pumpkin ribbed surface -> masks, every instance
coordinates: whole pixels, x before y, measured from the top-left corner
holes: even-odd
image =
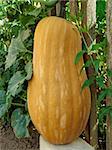
[[[77,65],[74,64],[74,60],[77,53],[81,48],[81,40],[79,32],[75,26],[64,19],[57,17],[46,17],[39,22],[36,28],[34,38],[33,64],[33,76],[28,85],[28,107],[31,118],[37,130],[42,134],[45,139],[54,144],[66,144],[71,142],[80,135],[86,126],[90,111],[91,99],[89,88],[85,88],[81,94],[81,86],[86,79],[86,74],[84,70],[80,75],[80,70],[83,64],[82,58]]]

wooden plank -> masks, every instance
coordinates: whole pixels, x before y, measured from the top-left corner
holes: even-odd
[[[65,9],[66,5],[66,0],[60,0],[60,9],[61,7],[60,13],[60,17],[66,18],[64,17],[66,17],[66,13]]]
[[[78,13],[78,1],[76,0],[69,0],[70,4],[70,14],[73,15],[77,15]]]
[[[87,26],[91,26],[92,35],[90,31],[89,36],[85,33],[83,34],[85,39],[88,46],[89,47],[91,45],[92,41],[91,39],[92,38],[94,42],[94,38],[93,36],[95,32],[96,16],[96,0],[90,0],[86,1],[82,1],[82,14],[84,14],[84,16],[82,26],[87,25]],[[97,99],[96,85],[95,83],[90,87],[91,93],[91,110],[90,119],[88,125],[89,123],[88,127],[90,131],[89,132],[89,136],[90,144],[94,146],[96,150],[98,147],[98,132],[97,115],[97,107],[96,109]],[[87,70],[87,74],[89,78],[94,72],[94,69],[89,67]],[[84,58],[86,62],[89,58],[86,54],[84,57]],[[88,133],[88,131],[86,131],[87,135]],[[87,141],[88,139],[88,135],[87,136]],[[95,55],[92,56],[95,57]],[[91,35],[91,38],[90,37]]]
[[[106,15],[107,21],[107,33],[108,47],[108,57],[107,61],[109,69],[111,69],[112,71],[112,0],[108,0],[107,3],[107,17]],[[109,115],[107,117],[107,124],[106,139],[106,150],[112,150],[112,128],[111,119]],[[112,105],[112,98],[108,97],[110,98],[107,98],[107,106],[108,106]]]

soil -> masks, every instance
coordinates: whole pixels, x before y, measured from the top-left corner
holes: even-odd
[[[8,126],[3,127],[5,126],[1,126],[0,129],[0,150],[39,150],[39,135],[36,130],[34,130],[33,126],[31,129],[31,136],[28,138],[20,139],[16,138],[13,132],[11,127],[7,125]]]

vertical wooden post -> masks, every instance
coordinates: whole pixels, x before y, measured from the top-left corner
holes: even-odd
[[[81,10],[83,15],[82,26],[87,25],[87,2],[85,1],[81,3]],[[89,120],[85,130],[85,134],[86,140],[87,141],[90,143],[90,120]],[[90,45],[90,41],[87,35],[87,34],[84,33],[84,38],[86,39],[87,45]],[[89,70],[92,68],[88,68],[87,72],[88,78],[89,76],[91,71]],[[89,59],[87,55],[84,55],[85,62],[86,61]]]
[[[90,87],[91,91],[91,111],[89,123],[88,127],[89,126],[86,131],[87,139],[89,138],[90,142],[91,145],[94,146],[95,149],[97,149],[98,145],[98,134],[97,117],[97,111],[96,107],[97,99],[96,87],[95,83]],[[93,27],[96,22],[96,0],[89,0],[87,1],[82,1],[82,12],[84,16],[82,26],[84,25],[91,26],[91,27],[90,31],[92,28],[92,33],[94,32],[95,34],[95,28]],[[89,37],[85,32],[84,35],[84,36],[86,40],[88,46],[90,46],[92,42]],[[89,77],[94,73],[94,69],[93,68],[89,68],[88,67],[87,72],[88,77]],[[85,58],[84,56],[85,61],[87,61],[89,59],[85,54]],[[94,34],[89,33],[94,40],[96,40],[93,37]],[[91,137],[88,137],[88,131],[87,131],[89,127],[90,132],[89,130],[89,136]]]
[[[106,16],[107,20],[107,33],[108,47],[108,57],[107,61],[109,69],[111,69],[112,71],[112,0],[108,0],[107,3],[107,18]],[[110,116],[108,114],[107,119],[107,125],[106,140],[106,150],[112,150],[112,128]],[[107,98],[107,106],[110,105],[112,105],[112,98]]]
[[[78,1],[76,0],[69,0],[70,4],[70,14],[73,15],[77,15],[78,13]]]
[[[59,2],[56,4],[56,16],[60,16],[61,6]]]
[[[61,8],[60,13],[60,17],[61,17],[65,18],[66,16],[65,6],[66,4],[66,0],[60,0],[60,6]]]
[[[55,5],[51,11],[51,16],[56,16],[56,7]]]

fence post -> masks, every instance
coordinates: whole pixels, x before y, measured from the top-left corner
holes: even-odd
[[[108,0],[107,3],[107,17],[106,15],[107,23],[107,34],[108,48],[108,59],[107,61],[109,69],[111,69],[112,71],[112,1],[110,0]],[[112,126],[111,122],[112,123],[111,117],[109,114],[107,117],[107,124],[106,139],[106,150],[112,150]],[[111,106],[112,104],[112,98],[107,98],[107,106]]]
[[[97,116],[97,107],[96,109],[97,100],[96,85],[95,83],[90,87],[91,91],[91,111],[89,123],[89,130],[90,130],[89,132],[90,144],[95,147],[96,150],[98,147],[98,133]],[[82,13],[84,14],[83,23],[82,21],[82,26],[85,25],[91,25],[90,33],[89,33],[95,43],[95,36],[92,35],[95,35],[95,31],[96,17],[96,0],[89,0],[87,1],[82,1]],[[84,36],[88,46],[90,46],[92,42],[90,37],[85,33],[83,33]],[[88,67],[87,72],[88,77],[89,77],[94,73],[94,69],[90,68],[89,69]],[[86,62],[89,59],[88,56],[85,55],[84,58]],[[95,57],[95,56],[96,55],[92,56]]]
[[[69,0],[70,4],[70,14],[73,15],[77,15],[78,13],[78,1],[76,0]]]

